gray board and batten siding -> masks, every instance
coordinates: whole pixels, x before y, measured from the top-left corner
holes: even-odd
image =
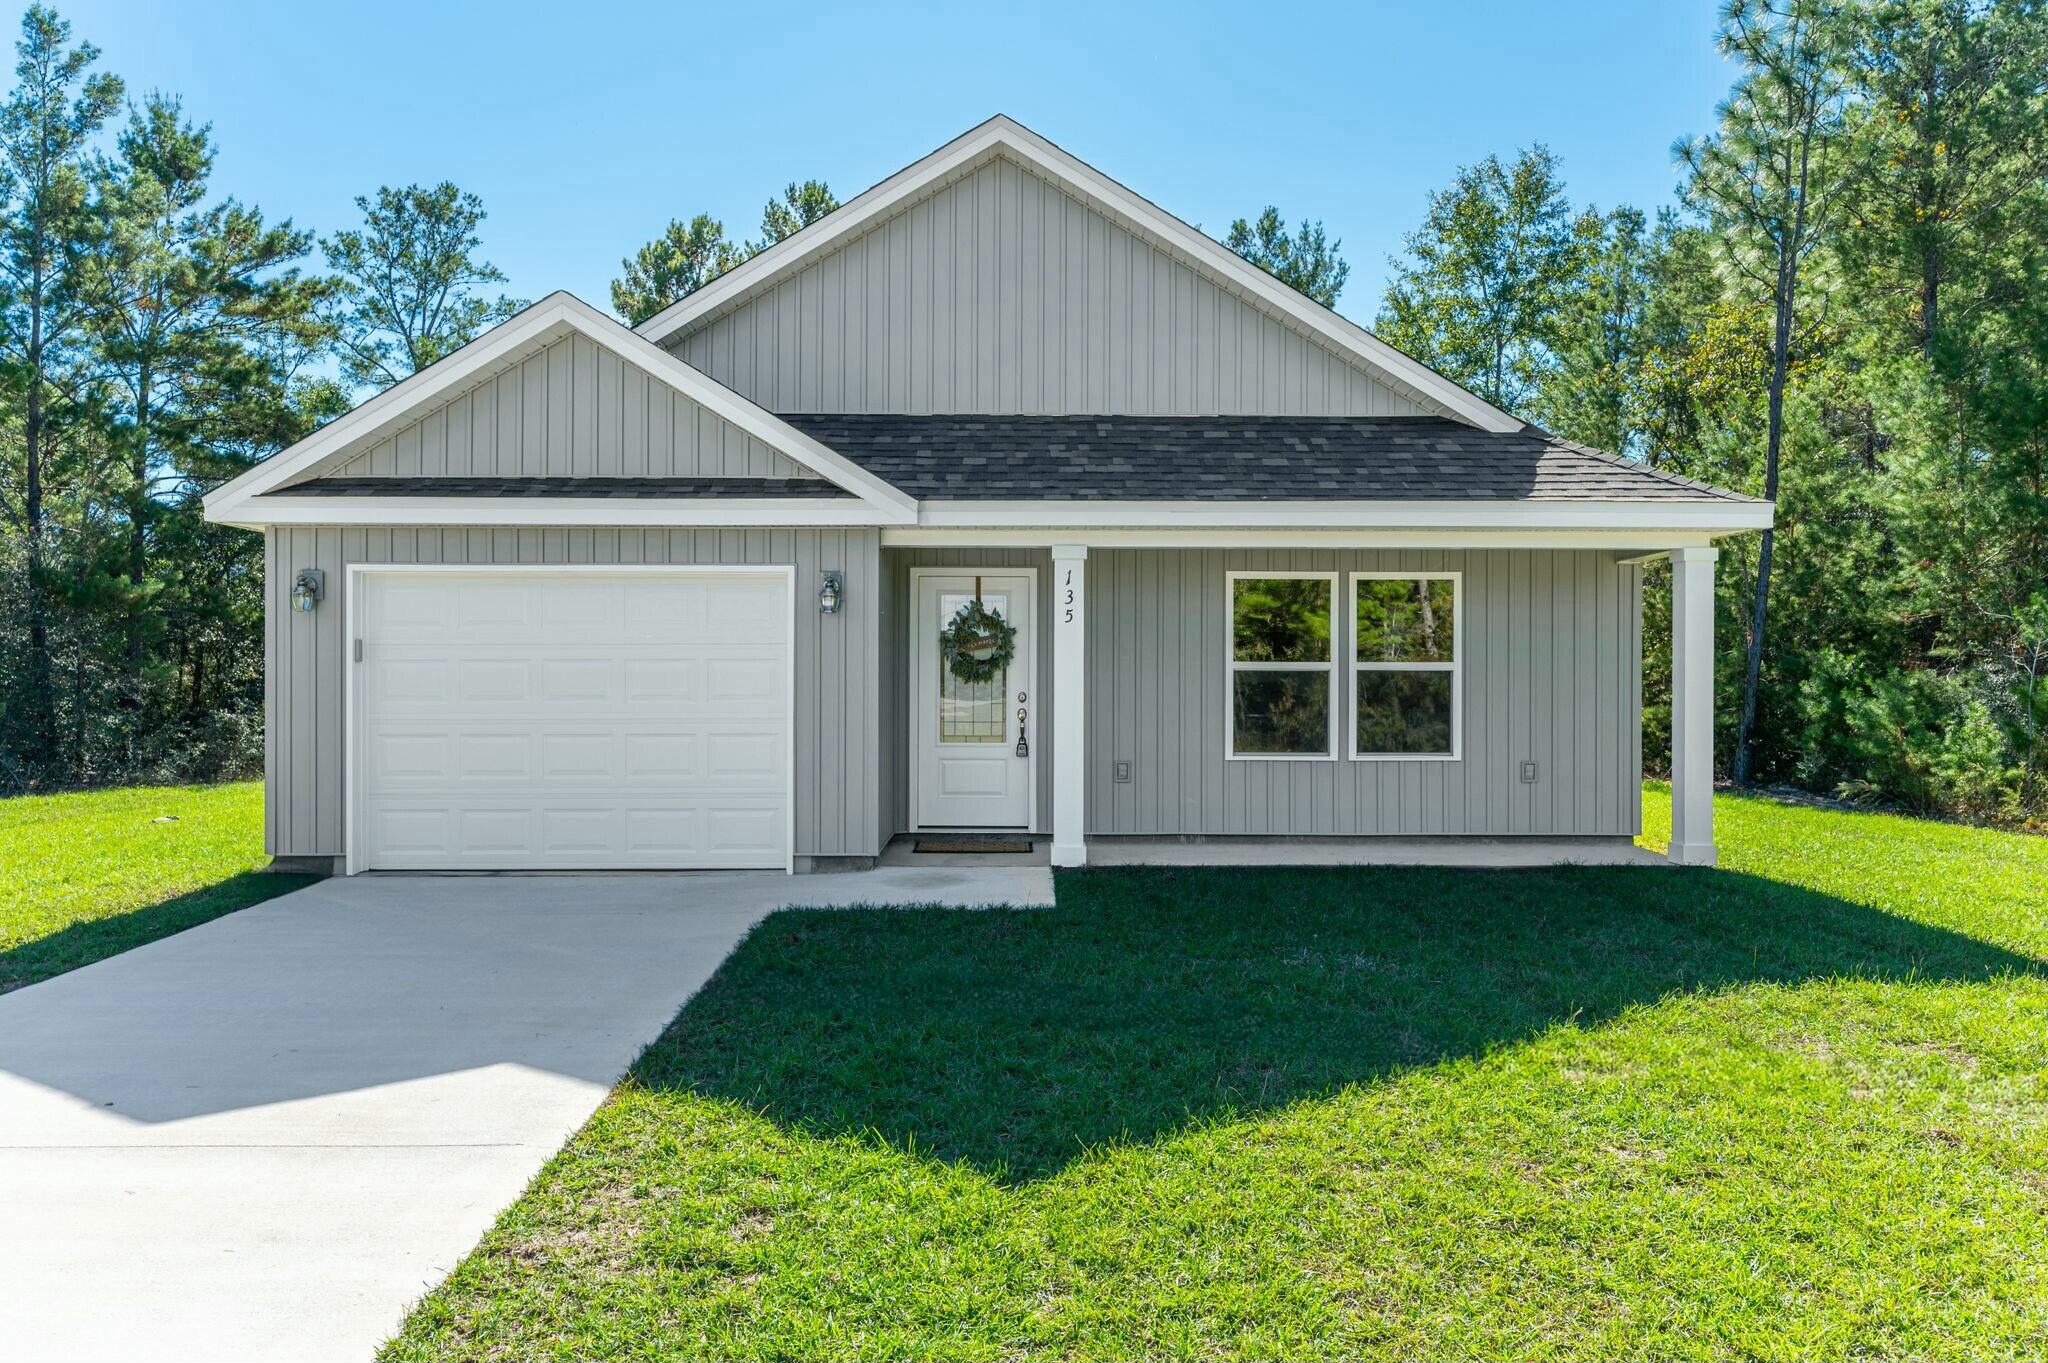
[[[1096,549],[1088,559],[1087,830],[1091,835],[1338,836],[1424,834],[1632,837],[1640,831],[1641,572],[1603,551]],[[1049,828],[1054,709],[1048,553],[1044,549],[881,549],[874,530],[652,530],[278,527],[267,534],[267,847],[274,856],[339,857],[342,849],[344,612],[292,613],[287,595],[296,569],[319,566],[340,587],[349,564],[792,564],[797,568],[795,855],[869,857],[909,825],[909,569],[914,565],[1038,569],[1037,827]],[[1224,758],[1226,573],[1258,571],[1461,571],[1462,758],[1455,761],[1350,760],[1324,759],[1243,762]],[[847,573],[845,605],[835,617],[816,612],[812,586],[826,567]],[[1340,668],[1336,695],[1348,720],[1348,676]],[[1538,763],[1535,783],[1518,779],[1522,761]],[[1129,782],[1113,780],[1117,761],[1132,763]]]
[[[1604,551],[1096,549],[1088,559],[1086,831],[1092,836],[1341,836],[1416,835],[1633,837],[1640,832],[1641,712],[1641,571]],[[1461,756],[1456,761],[1348,759],[1349,674],[1338,668],[1339,758],[1234,762],[1224,757],[1226,574],[1261,569],[1338,572],[1339,616],[1348,610],[1349,572],[1459,572],[1463,577]],[[910,567],[1035,568],[1039,573],[1038,829],[1050,828],[1054,709],[1048,551],[1041,549],[883,549],[879,842],[909,829]],[[1535,782],[1520,781],[1524,761],[1538,764]],[[1117,762],[1131,762],[1131,780],[1114,780]]]
[[[1443,415],[1442,407],[1390,377],[1370,372],[1323,342],[1007,157],[997,156],[717,314],[698,320],[663,344],[692,366],[774,412],[1201,415],[1213,413],[1376,416]]]
[[[817,479],[817,473],[729,423],[644,370],[579,335],[570,334],[427,411],[416,420],[339,465],[306,475],[305,482],[317,477],[677,478],[681,477]]]
[[[1625,837],[1640,833],[1641,713],[1641,570],[1604,551],[1094,549],[1088,558],[1086,827],[1089,835],[1316,836],[1433,834]],[[1463,742],[1460,760],[1350,760],[1350,681],[1338,643],[1339,756],[1331,759],[1234,761],[1225,759],[1227,572],[1258,570],[1338,571],[1338,636],[1346,641],[1349,572],[1449,571],[1462,573]],[[1129,782],[1113,779],[1118,761],[1132,763]],[[1537,763],[1537,781],[1520,780],[1524,761]]]
[[[341,599],[351,564],[616,564],[795,565],[796,583],[794,853],[798,856],[871,856],[877,849],[877,735],[881,585],[878,534],[872,529],[639,530],[634,529],[274,527],[266,533],[266,849],[279,857],[338,857],[343,854],[345,625]],[[293,613],[288,596],[296,572],[309,566],[325,571],[329,600],[313,612]],[[827,616],[816,610],[816,585],[827,568],[846,573],[845,603],[839,614]]]

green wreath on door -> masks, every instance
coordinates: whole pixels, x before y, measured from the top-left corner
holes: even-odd
[[[977,597],[964,604],[940,633],[941,658],[953,676],[965,683],[979,683],[992,680],[1002,675],[1014,658],[1017,631],[1000,613],[987,606]]]

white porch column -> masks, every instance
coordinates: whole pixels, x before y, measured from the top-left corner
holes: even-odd
[[[1052,546],[1054,723],[1051,863],[1056,866],[1082,866],[1088,860],[1084,840],[1085,753],[1085,564],[1088,551],[1086,545],[1058,544]]]
[[[1714,711],[1714,566],[1719,551],[1709,546],[1670,550],[1673,585],[1672,620],[1672,705],[1671,709],[1672,765],[1672,830],[1668,858],[1676,864],[1713,866],[1717,859],[1712,823]]]

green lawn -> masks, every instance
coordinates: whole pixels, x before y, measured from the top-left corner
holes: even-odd
[[[1724,868],[1523,871],[1088,871],[1061,874],[1056,912],[785,912],[763,923],[481,1245],[414,1313],[384,1358],[1848,1357],[2041,1357],[2048,1334],[2048,840],[1730,798],[1719,801]]]
[[[260,781],[209,787],[131,788],[0,800],[0,992],[27,985],[310,883],[308,877],[264,874],[262,787]]]

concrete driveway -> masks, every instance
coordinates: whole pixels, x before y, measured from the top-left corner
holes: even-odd
[[[418,1297],[445,1274],[601,1100],[614,1081],[761,916],[785,904],[1050,902],[1050,876],[1042,869],[914,869],[841,876],[362,877],[315,886],[0,998],[0,1353],[23,1360],[366,1359]]]

